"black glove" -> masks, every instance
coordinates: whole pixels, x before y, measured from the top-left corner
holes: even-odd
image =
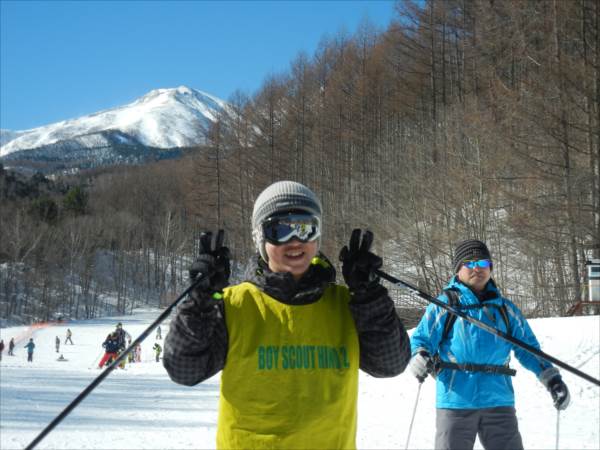
[[[549,367],[540,373],[539,378],[543,385],[547,388],[551,395],[556,409],[561,410],[566,409],[570,402],[570,395],[567,387],[558,371],[555,367]]]
[[[567,408],[570,402],[570,396],[569,391],[566,385],[562,380],[562,377],[559,375],[550,380],[547,387],[553,399],[554,405],[557,410],[563,410]]]
[[[206,294],[211,294],[217,291],[220,291],[228,285],[230,273],[230,253],[228,248],[223,246],[224,234],[224,230],[219,230],[215,240],[214,250],[211,246],[212,236],[212,232],[203,232],[200,236],[200,254],[189,270],[190,281],[197,283],[191,292],[191,296],[196,300],[200,300],[206,298]]]
[[[369,251],[373,241],[373,233],[367,230],[365,231],[361,241],[361,229],[354,229],[352,233],[349,245],[342,248],[339,258],[342,263],[342,273],[345,281],[351,292],[361,294],[365,293],[379,283],[379,278],[374,271],[382,266],[382,259]]]

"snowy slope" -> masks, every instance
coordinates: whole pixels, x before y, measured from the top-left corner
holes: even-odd
[[[127,105],[110,109],[74,119],[63,121],[29,130],[18,131],[2,130],[2,144],[0,148],[0,157],[22,150],[39,148],[64,141],[77,143],[83,147],[108,145],[105,136],[108,131],[122,137],[124,144],[131,142],[151,147],[162,148],[190,147],[203,143],[205,139],[205,133],[209,125],[226,106],[225,102],[206,93],[183,86],[171,89],[156,89]]]
[[[6,129],[0,129],[0,147],[5,144],[12,140],[16,139],[18,137],[23,133],[21,132],[8,130]]]
[[[38,448],[83,449],[169,449],[214,448],[219,390],[219,375],[195,387],[180,386],[170,381],[161,364],[154,362],[151,348],[156,340],[153,332],[142,345],[144,362],[128,365],[127,370],[115,370],[49,435],[39,444]],[[134,316],[75,322],[64,325],[53,325],[35,330],[22,327],[0,329],[0,335],[6,344],[12,335],[19,338],[15,357],[8,357],[5,350],[0,367],[0,446],[3,450],[23,448],[101,372],[95,367],[101,355],[101,342],[118,321],[122,321],[126,330],[136,337],[158,316],[159,311],[140,311]],[[395,449],[404,448],[419,383],[407,372],[393,379],[375,379],[361,372],[359,391],[358,447],[364,449]],[[600,316],[554,319],[537,319],[530,322],[545,351],[596,378],[600,378]],[[572,404],[560,417],[560,449],[600,449],[600,388],[564,370],[563,376],[571,391]],[[556,415],[549,395],[531,373],[522,368],[514,361],[518,374],[514,380],[520,428],[526,449],[555,449]],[[434,382],[428,378],[422,388],[409,448],[432,449],[435,426]],[[61,352],[69,361],[57,362],[53,344],[56,335],[64,341],[67,325],[73,332],[74,345],[61,345]],[[33,363],[26,363],[26,351],[23,347],[31,333],[37,345]],[[168,323],[161,330],[166,334]]]

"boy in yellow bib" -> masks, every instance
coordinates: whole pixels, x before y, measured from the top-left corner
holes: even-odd
[[[222,370],[217,439],[217,448],[355,449],[356,445],[358,368],[376,377],[391,377],[402,373],[411,357],[409,339],[402,323],[395,313],[393,303],[374,271],[382,265],[382,259],[370,252],[373,236],[369,231],[353,230],[349,245],[341,250],[342,271],[347,287],[335,283],[335,270],[325,256],[319,253],[322,226],[320,201],[312,191],[302,184],[290,181],[280,181],[269,186],[256,199],[252,216],[253,238],[258,251],[245,282],[228,287],[230,271],[229,251],[223,244],[224,232],[220,230],[213,245],[211,233],[204,233],[201,239],[201,254],[189,270],[192,281],[201,275],[206,276],[180,306],[165,341],[163,364],[174,382],[193,386]]]

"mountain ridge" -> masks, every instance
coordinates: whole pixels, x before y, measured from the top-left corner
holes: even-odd
[[[167,150],[193,147],[205,144],[207,130],[221,112],[227,110],[226,102],[210,94],[183,85],[176,88],[164,88],[152,90],[143,96],[125,105],[96,112],[78,118],[66,120],[28,130],[0,130],[0,159],[15,161],[21,159],[31,160],[31,154],[40,154],[40,149],[51,149],[55,157],[60,158],[60,149],[76,150],[83,153],[87,149],[110,148],[117,142],[123,145],[142,149],[146,147],[160,150]]]

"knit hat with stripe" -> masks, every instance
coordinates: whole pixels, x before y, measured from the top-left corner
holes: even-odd
[[[473,239],[467,239],[457,244],[454,254],[453,265],[454,273],[457,273],[460,269],[463,262],[473,260],[487,259],[492,260],[491,255],[485,243],[481,241]]]

